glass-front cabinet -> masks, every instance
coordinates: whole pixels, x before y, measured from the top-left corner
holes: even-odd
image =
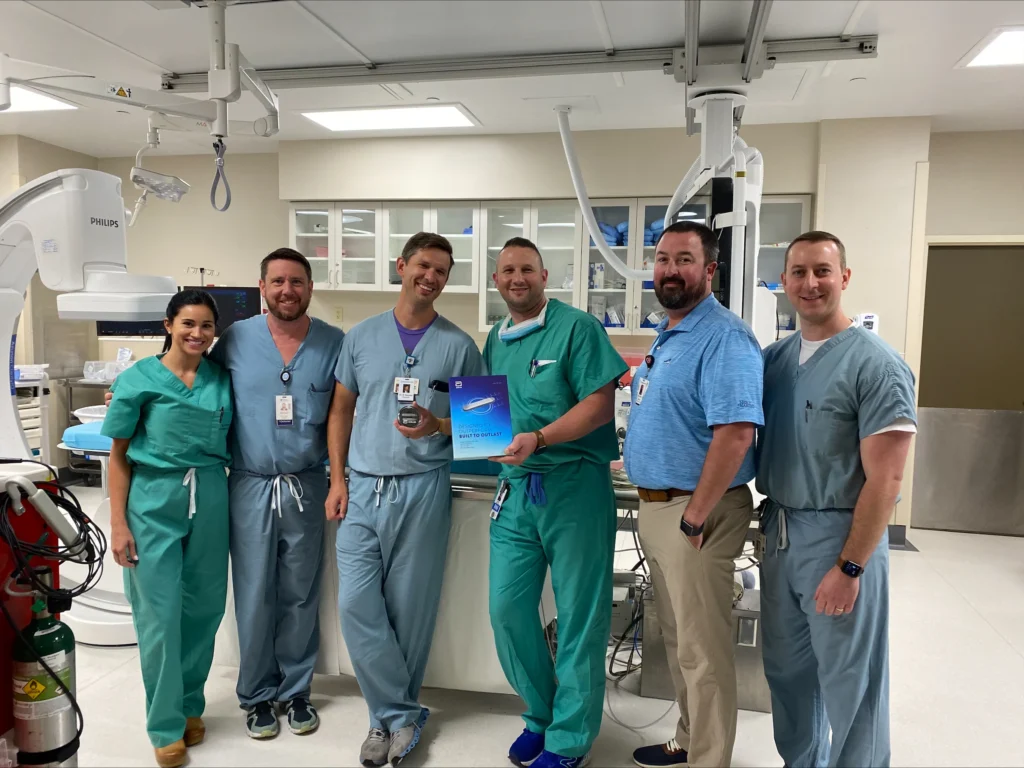
[[[574,306],[579,306],[579,284],[582,218],[578,205],[573,201],[520,201],[483,203],[481,221],[485,254],[480,257],[480,313],[479,330],[484,333],[507,316],[508,310],[494,283],[493,276],[497,268],[497,258],[506,242],[514,237],[524,237],[536,244],[543,256],[545,268],[548,272],[546,295]]]
[[[475,267],[478,253],[478,231],[479,203],[447,203],[434,205],[422,204],[388,204],[383,208],[386,221],[387,247],[386,255],[388,279],[383,289],[396,291],[400,290],[401,280],[397,271],[397,260],[409,238],[418,232],[433,232],[445,236],[452,245],[454,264],[444,291],[448,293],[472,293],[477,291],[477,271]]]
[[[497,266],[497,258],[505,243],[513,237],[528,237],[530,232],[531,208],[521,202],[495,202],[483,204],[481,224],[483,234],[484,252],[480,259],[480,331],[487,331],[490,326],[500,323],[508,313],[506,305],[495,286],[493,279]]]
[[[763,198],[759,219],[759,249],[757,267],[757,279],[776,295],[776,310],[777,337],[782,338],[798,329],[798,317],[782,286],[781,275],[784,271],[785,253],[793,239],[810,229],[810,198],[805,196]]]
[[[343,290],[378,290],[381,285],[380,255],[381,210],[379,205],[362,203],[348,204],[338,203],[336,213],[340,237],[337,278],[334,287]]]
[[[310,263],[314,285],[318,287],[334,288],[335,266],[333,260],[335,234],[334,217],[335,203],[293,203],[290,208],[290,217],[289,226],[292,248],[302,254]]]
[[[631,333],[632,317],[635,313],[632,281],[622,276],[606,259],[592,238],[587,228],[583,226],[581,234],[584,242],[582,271],[580,276],[581,288],[581,305],[602,323],[611,335]],[[603,242],[617,258],[630,267],[634,266],[636,260],[630,256],[634,251],[636,223],[637,200],[616,200],[593,201],[592,207]]]

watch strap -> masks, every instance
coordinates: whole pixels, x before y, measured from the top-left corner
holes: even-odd
[[[540,429],[532,431],[537,440],[537,447],[533,453],[539,453],[548,447],[545,439],[541,430]]]
[[[701,535],[704,529],[704,523],[701,523],[698,527],[691,524],[682,517],[680,521],[680,529],[689,537],[695,537]]]

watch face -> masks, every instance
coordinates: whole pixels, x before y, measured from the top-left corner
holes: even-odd
[[[853,577],[858,577],[863,571],[862,567],[850,561],[846,561],[843,565],[841,569],[846,575]]]

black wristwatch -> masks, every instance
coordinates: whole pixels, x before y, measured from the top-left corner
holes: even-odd
[[[844,574],[852,578],[858,578],[862,574],[864,570],[862,566],[849,560],[844,560],[840,558],[837,562],[837,565]]]
[[[704,527],[704,522],[697,526],[692,525],[685,520],[685,517],[681,517],[680,526],[681,531],[688,537],[696,537],[702,534]]]

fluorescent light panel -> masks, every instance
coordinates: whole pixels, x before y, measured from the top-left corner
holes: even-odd
[[[16,86],[10,88],[11,106],[0,114],[18,112],[32,112],[66,110],[75,110],[76,106],[43,94]]]
[[[968,52],[958,64],[956,68],[972,67],[1024,65],[1024,25],[1014,27],[1001,27],[994,30]]]
[[[432,105],[339,110],[320,112],[303,112],[303,116],[332,131],[341,132],[392,130],[404,130],[473,127],[478,124],[460,104]]]

